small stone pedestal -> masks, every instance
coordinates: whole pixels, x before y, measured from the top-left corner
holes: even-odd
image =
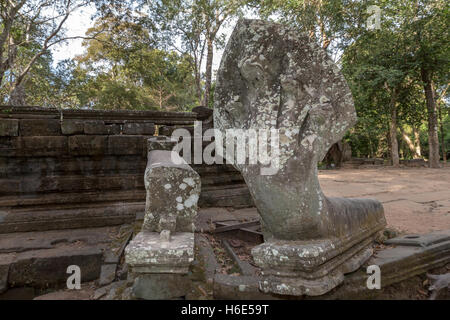
[[[190,288],[190,282],[187,276],[190,264],[194,259],[194,233],[178,233],[172,236],[170,241],[161,240],[160,234],[155,232],[140,232],[126,248],[126,260],[136,278],[133,287],[133,294],[136,298],[149,300],[178,298],[186,295]]]
[[[194,220],[197,215],[197,205],[201,187],[200,176],[175,152],[169,150],[174,142],[167,139],[159,139],[151,138],[148,142],[148,162],[145,174],[144,180],[147,193],[145,215],[142,231],[132,240],[125,250],[126,261],[135,279],[133,287],[133,294],[135,298],[148,300],[161,299],[171,299],[183,297],[190,291],[190,281],[187,276],[190,264],[194,259]]]

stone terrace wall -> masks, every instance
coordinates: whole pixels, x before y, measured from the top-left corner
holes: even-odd
[[[135,219],[136,215],[143,214],[145,202],[144,175],[147,160],[146,139],[155,134],[155,125],[175,126],[192,125],[196,118],[196,113],[110,111],[64,110],[30,107],[0,107],[0,233],[113,225],[129,222]],[[200,202],[206,205],[247,205],[249,201],[248,192],[240,175],[233,169],[228,166],[197,166],[196,170],[201,174],[204,192]]]

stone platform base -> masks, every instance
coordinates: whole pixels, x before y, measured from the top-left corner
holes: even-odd
[[[135,279],[132,290],[133,297],[138,299],[153,300],[159,300],[174,299],[184,297],[188,294],[191,289],[191,281],[187,275],[177,274],[140,274]]]
[[[276,272],[269,274],[267,272],[263,272],[263,279],[259,285],[261,291],[268,293],[270,292],[281,295],[302,296],[302,295],[315,296],[320,296],[330,291],[343,282],[345,278],[344,275],[355,271],[373,255],[373,249],[363,249],[347,261],[343,263],[338,267],[322,277],[311,279],[303,278],[297,274],[293,273],[289,276],[285,275],[277,275]],[[338,260],[343,260],[339,256]]]
[[[300,296],[302,295],[317,296],[325,294],[343,282],[345,274],[355,271],[371,257],[373,253],[371,246],[378,227],[365,235],[363,231],[352,238],[346,239],[326,239],[313,242],[297,241],[268,241],[254,248],[252,254],[257,265],[263,269],[262,275],[263,279],[260,283],[260,288],[263,292],[284,295]]]
[[[367,280],[369,276],[365,267],[359,267],[356,271],[343,276],[343,282],[327,293],[319,296],[312,296],[305,293],[303,296],[288,296],[284,294],[278,294],[271,292],[262,292],[261,284],[265,281],[267,277],[251,277],[223,275],[216,275],[214,282],[214,299],[230,299],[234,300],[245,299],[348,299],[386,299],[390,286],[412,280],[415,276],[422,275],[432,270],[446,266],[450,271],[450,230],[446,230],[422,235],[407,235],[386,241],[387,247],[379,251],[367,261],[364,265],[376,265],[380,267],[381,273],[381,290],[371,290],[367,288]],[[276,277],[270,277],[272,285],[276,288]],[[301,278],[302,283],[313,284]],[[285,282],[289,282],[289,278],[280,278]],[[422,289],[422,280],[419,289]],[[400,297],[405,295],[399,292]]]
[[[194,233],[176,233],[171,236],[171,241],[161,241],[160,234],[155,232],[140,232],[129,244],[125,250],[126,263],[132,268],[132,272],[136,274],[149,273],[166,273],[187,274],[188,272],[190,263],[194,260]]]
[[[116,271],[122,252],[132,233],[132,225],[124,225],[124,226],[82,229],[60,230],[40,232],[30,232],[6,234],[0,234],[0,294],[8,290],[16,288],[27,287],[38,290],[42,289],[65,288],[68,276],[67,268],[72,265],[80,266],[82,283],[98,279],[101,286],[113,281],[116,277]]]

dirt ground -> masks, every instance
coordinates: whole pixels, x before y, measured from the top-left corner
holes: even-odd
[[[379,167],[367,169],[352,169],[324,170],[319,171],[319,177],[322,188],[327,196],[331,197],[374,198],[382,202],[385,210],[388,226],[404,233],[422,233],[450,229],[450,166],[440,169],[418,168],[403,168],[395,169],[388,167]],[[208,229],[208,221],[243,220],[251,220],[259,218],[255,208],[250,208],[235,210],[223,208],[206,208],[200,210],[200,218],[196,226],[200,229]]]
[[[405,168],[395,169],[387,167],[382,167],[370,169],[355,169],[321,170],[319,174],[320,183],[325,194],[330,197],[375,198],[383,203],[388,226],[407,233],[425,233],[440,230],[450,229],[450,166],[440,169],[418,168]]]

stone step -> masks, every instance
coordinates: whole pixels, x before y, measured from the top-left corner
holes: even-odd
[[[125,243],[132,231],[130,225],[123,226],[81,229],[48,231],[42,232],[30,232],[7,234],[0,234],[0,294],[8,288],[28,286],[39,288],[65,287],[66,280],[71,274],[67,274],[67,268],[73,264],[81,268],[81,281],[86,282],[98,279],[101,275],[102,266],[117,264]]]
[[[112,174],[144,172],[147,160],[141,156],[105,156],[96,158],[92,157],[42,157],[16,158],[0,157],[0,178],[20,178],[27,175],[49,176],[70,175]]]
[[[28,176],[12,179],[0,179],[0,194],[8,195],[57,192],[84,191],[99,191],[104,192],[110,190],[125,190],[144,189],[143,175],[139,174],[125,174],[103,175],[97,174],[95,175],[75,175],[53,176]]]
[[[205,188],[203,188],[199,202],[199,207],[249,207],[254,206],[253,200],[251,196],[247,186],[244,184],[232,184],[234,185],[220,186],[212,186]]]
[[[145,210],[145,202],[116,202],[114,203],[104,203],[89,205],[85,204],[81,206],[71,205],[62,206],[20,207],[0,211],[0,234],[4,233],[19,232],[40,231],[62,229],[71,229],[110,226],[118,225],[135,221],[137,215]]]
[[[0,196],[0,207],[32,206],[41,205],[73,204],[75,207],[81,204],[88,204],[92,202],[103,202],[136,201],[145,201],[145,189],[140,190],[111,190],[107,192],[92,191],[78,192],[68,192],[60,193],[58,192],[52,193],[14,195]]]

